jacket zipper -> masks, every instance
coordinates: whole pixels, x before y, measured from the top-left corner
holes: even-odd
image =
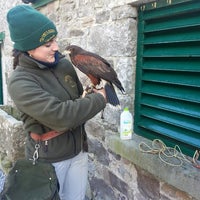
[[[69,96],[72,101],[72,96],[70,94],[60,81],[59,79],[54,72],[50,69],[51,72],[61,86]],[[73,137],[74,147],[74,152],[76,156],[77,153],[76,140],[72,131],[71,130],[72,139]]]

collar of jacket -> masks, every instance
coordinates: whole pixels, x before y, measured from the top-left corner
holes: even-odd
[[[50,69],[44,64],[43,64],[32,58],[25,53],[24,53],[20,56],[19,61],[19,66],[25,67],[28,68],[35,68],[33,69],[37,68],[44,69]],[[58,54],[58,56],[59,60],[65,57],[66,56],[62,55],[59,51]]]

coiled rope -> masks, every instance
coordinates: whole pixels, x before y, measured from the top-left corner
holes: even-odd
[[[200,170],[200,165],[198,164],[199,152],[197,149],[195,152],[192,161],[186,158],[186,157],[182,152],[179,146],[177,145],[176,145],[173,147],[168,147],[159,139],[154,139],[152,142],[151,146],[145,143],[146,142],[142,142],[139,144],[139,148],[141,152],[145,153],[158,154],[160,160],[168,165],[176,167],[177,166],[181,166],[183,163],[184,162],[192,163],[194,167],[199,168]]]

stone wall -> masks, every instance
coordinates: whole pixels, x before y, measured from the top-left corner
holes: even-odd
[[[1,107],[0,112],[0,167],[6,174],[11,167],[12,167],[13,163],[16,159],[24,157],[24,144],[25,140],[24,138],[23,131],[22,122],[18,120],[14,117],[7,113],[13,113],[10,108],[6,107]]]
[[[89,138],[89,182],[88,199],[99,200],[127,200],[125,199],[134,200],[176,200],[196,200],[200,195],[198,188],[200,181],[200,176],[197,170],[191,166],[183,164],[180,168],[172,168],[163,164],[156,155],[145,155],[140,152],[137,145],[142,141],[150,142],[134,134],[133,140],[127,141],[121,141],[119,138],[119,116],[124,106],[128,106],[134,116],[135,73],[137,38],[137,8],[133,6],[140,3],[149,2],[149,0],[141,0],[139,1],[129,0],[56,0],[55,1],[41,8],[40,11],[50,17],[55,23],[59,32],[58,39],[61,53],[68,44],[76,44],[88,50],[99,54],[108,60],[112,65],[118,74],[121,81],[126,91],[125,96],[117,91],[121,104],[121,108],[114,108],[108,105],[105,110],[103,121],[98,114],[91,120],[87,122],[86,127]],[[15,121],[13,126],[13,118],[10,122],[11,117],[2,111],[0,119],[0,143],[2,143],[10,137],[9,144],[0,146],[0,152],[5,155],[9,162],[14,160],[18,157],[13,154],[17,149],[13,151],[12,147],[23,148],[23,140],[20,126],[21,122]],[[0,25],[0,31],[5,31],[6,37],[2,47],[2,58],[4,89],[4,102],[9,105],[13,104],[7,93],[6,86],[6,81],[12,70],[10,53],[12,49],[12,44],[10,40],[5,18],[7,10],[13,6],[22,2],[18,0],[0,2],[0,10],[3,16],[2,25]],[[12,132],[6,125],[5,127],[5,118],[13,129]],[[86,79],[84,75],[78,72],[84,84]]]

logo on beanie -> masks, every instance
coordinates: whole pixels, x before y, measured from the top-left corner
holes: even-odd
[[[56,35],[56,30],[54,29],[50,29],[46,31],[41,35],[40,40],[41,43],[45,43],[49,41],[55,37]]]

